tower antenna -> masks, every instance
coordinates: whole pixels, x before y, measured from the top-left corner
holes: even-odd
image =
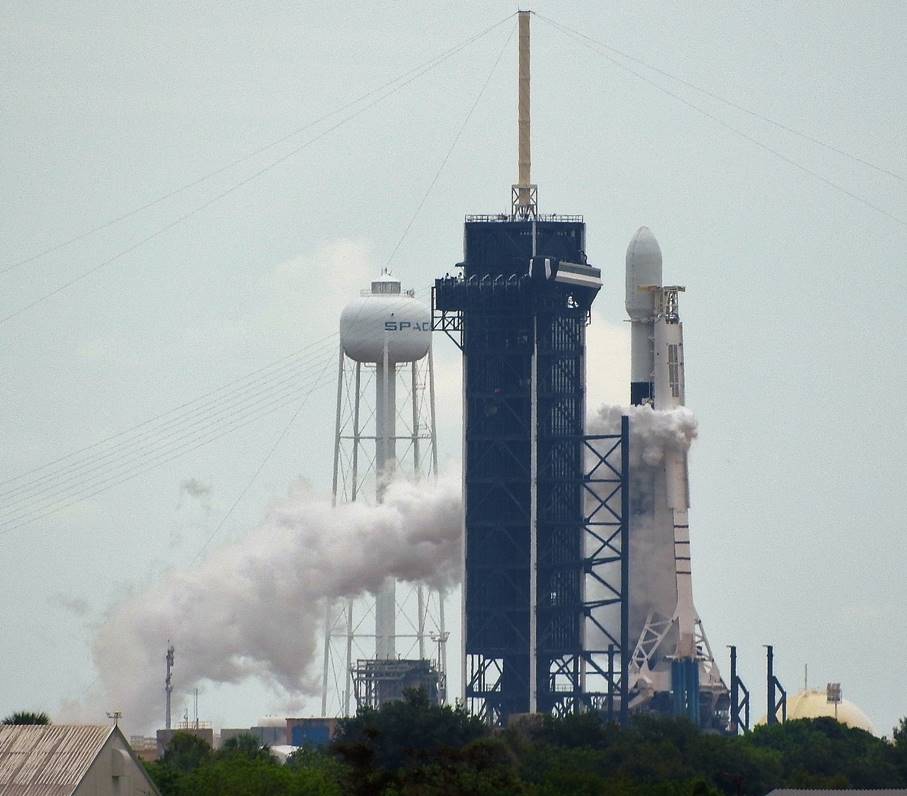
[[[519,50],[518,69],[518,183],[512,186],[512,213],[515,218],[525,219],[537,217],[537,186],[531,183],[531,146],[530,67],[530,11],[518,11],[518,46]]]
[[[171,729],[171,697],[173,688],[172,685],[172,670],[174,663],[174,654],[175,650],[173,645],[168,640],[168,646],[165,660],[166,660],[165,692],[166,698],[165,725],[166,729]]]

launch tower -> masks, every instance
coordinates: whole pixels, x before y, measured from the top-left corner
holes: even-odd
[[[433,329],[445,332],[461,347],[463,358],[465,550],[463,686],[469,708],[492,724],[502,724],[515,714],[540,712],[561,714],[612,698],[623,679],[627,645],[619,630],[605,631],[602,610],[626,609],[626,572],[620,572],[627,531],[619,501],[626,487],[627,434],[594,438],[585,436],[585,335],[591,305],[601,286],[600,271],[586,262],[585,225],[581,216],[539,214],[536,187],[530,180],[529,12],[519,12],[519,167],[510,214],[466,216],[462,273],[436,280],[433,295]],[[608,586],[592,600],[585,592],[589,576]]]

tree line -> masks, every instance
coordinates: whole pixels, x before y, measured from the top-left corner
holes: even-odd
[[[233,739],[216,752],[194,736],[177,734],[163,759],[147,767],[164,796],[314,796],[446,796],[450,794],[552,796],[571,794],[578,796],[718,796],[722,794],[766,794],[775,787],[874,788],[907,786],[907,718],[902,719],[889,741],[841,724],[832,719],[799,720],[757,728],[747,735],[732,737],[703,732],[685,720],[639,715],[622,729],[592,712],[559,718],[537,717],[496,732],[461,708],[433,706],[421,692],[409,692],[404,700],[373,709],[361,709],[354,718],[340,720],[335,738],[325,749],[301,749],[280,766],[252,735]]]
[[[840,724],[833,719],[793,720],[734,737],[704,732],[685,720],[643,715],[635,716],[627,727],[617,727],[593,712],[562,718],[534,716],[503,730],[493,730],[461,708],[432,705],[421,691],[376,709],[360,709],[356,716],[339,721],[337,734],[326,748],[301,748],[282,765],[251,734],[228,740],[219,751],[189,733],[176,733],[163,757],[146,768],[164,796],[447,796],[451,795],[586,796],[715,796],[739,794],[762,796],[777,787],[818,788],[876,788],[907,787],[907,717],[901,720],[889,740]],[[5,718],[3,723],[47,723],[46,714],[18,713]]]

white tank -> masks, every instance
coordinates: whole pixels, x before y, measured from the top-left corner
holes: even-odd
[[[662,286],[662,255],[658,242],[648,227],[642,226],[636,233],[630,242],[626,255],[626,310],[632,320],[650,320],[655,314],[655,293],[639,288],[647,286]]]
[[[372,284],[370,291],[365,291],[360,298],[353,300],[343,309],[340,319],[340,331],[341,343],[347,356],[358,362],[378,363],[384,361],[384,348],[387,344],[389,362],[407,362],[419,360],[427,354],[431,340],[431,315],[429,307],[401,290],[401,283],[385,270]]]

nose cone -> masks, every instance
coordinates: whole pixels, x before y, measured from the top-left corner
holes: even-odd
[[[642,320],[654,316],[655,294],[642,288],[653,285],[662,286],[662,255],[658,242],[648,227],[642,226],[636,233],[629,243],[626,256],[626,310],[632,320]]]

